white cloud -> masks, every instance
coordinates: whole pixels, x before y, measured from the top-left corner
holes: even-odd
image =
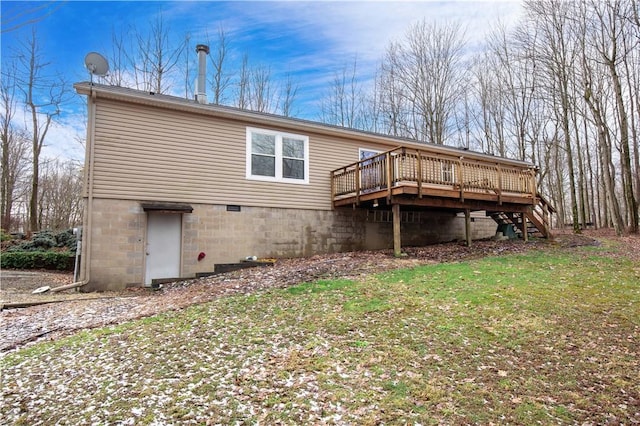
[[[86,137],[86,116],[74,114],[72,115],[67,115],[53,123],[45,140],[45,144],[41,157],[49,159],[53,158],[83,162],[85,157],[84,145]]]
[[[44,144],[41,153],[41,161],[52,159],[70,160],[84,162],[84,143],[86,136],[86,115],[75,113],[69,113],[54,118],[45,136]],[[16,126],[25,128],[31,133],[31,115],[22,109],[16,110],[13,122]],[[45,118],[43,114],[39,117],[40,123],[44,123]]]
[[[248,52],[251,65],[270,65],[274,80],[290,72],[299,85],[299,104],[305,106],[304,117],[314,118],[316,113],[308,110],[331,82],[334,75],[345,67],[350,67],[357,57],[359,79],[363,81],[371,78],[389,43],[395,40],[401,40],[410,26],[421,20],[444,22],[459,22],[463,27],[471,49],[476,49],[478,45],[499,21],[508,25],[514,22],[522,12],[521,1],[350,1],[222,2],[201,1],[161,3],[161,7],[143,8],[148,15],[135,15],[137,23],[150,23],[156,14],[162,10],[163,18],[175,37],[180,38],[190,32],[193,46],[204,41],[207,34],[214,44],[218,29],[222,27],[227,33],[234,61],[239,64],[242,53]],[[84,160],[83,148],[76,140],[84,140],[86,118],[82,113],[72,112],[58,120],[50,132],[44,154],[48,157],[58,157]],[[176,81],[172,93],[181,95],[184,82]],[[80,11],[89,3],[70,2],[67,7],[76,7]],[[121,26],[126,26],[134,17],[130,17]],[[76,66],[76,73],[83,71]]]
[[[329,85],[336,72],[341,72],[344,67],[350,67],[357,57],[359,79],[364,82],[372,77],[390,42],[402,40],[410,26],[422,20],[449,23],[459,23],[462,27],[470,52],[478,50],[486,35],[500,22],[508,24],[516,21],[522,10],[521,3],[517,1],[418,1],[396,2],[383,1],[373,2],[352,1],[332,2],[318,1],[308,2],[288,1],[284,2],[238,2],[215,4],[210,13],[199,13],[200,35],[206,30],[214,42],[218,27],[224,28],[232,47],[242,52],[248,52],[250,63],[265,63],[270,66],[274,75],[282,75],[287,72],[297,75],[300,82],[299,97],[317,98],[320,91]],[[202,4],[196,3],[192,7],[197,8]],[[183,5],[182,12],[187,13]],[[304,114],[310,117],[314,114]]]
[[[256,27],[268,27],[289,34],[293,32],[303,46],[312,45],[320,51],[324,47],[328,59],[338,59],[351,58],[357,54],[363,61],[374,61],[380,58],[390,41],[400,40],[412,24],[422,20],[460,22],[467,30],[467,36],[474,39],[483,38],[499,18],[506,23],[515,21],[521,12],[520,1],[445,1],[441,2],[423,1],[391,2],[387,1],[369,2],[354,1],[334,2],[314,1],[316,2],[263,2],[253,3],[247,8],[243,2],[233,3],[230,17],[223,19],[222,24],[231,34],[240,36],[242,41],[250,40]]]

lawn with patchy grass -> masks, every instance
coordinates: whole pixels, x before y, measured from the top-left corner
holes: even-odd
[[[604,255],[605,247],[565,250],[555,249],[456,263],[430,265],[369,276],[361,281],[335,280],[306,283],[285,289],[226,298],[186,309],[116,326],[83,332],[54,342],[36,344],[2,357],[2,419],[10,424],[394,424],[634,424],[640,422],[640,266],[625,257]],[[607,254],[615,253],[615,247],[606,246]]]

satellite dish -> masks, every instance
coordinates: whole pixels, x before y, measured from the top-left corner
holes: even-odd
[[[85,66],[89,71],[91,75],[91,79],[93,80],[93,75],[104,76],[108,73],[109,67],[107,60],[100,54],[96,52],[89,52],[85,57]]]

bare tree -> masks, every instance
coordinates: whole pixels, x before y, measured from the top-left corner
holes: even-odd
[[[11,7],[3,8],[2,12],[1,33],[14,31],[25,26],[34,25],[53,13],[61,7],[65,3],[58,1],[44,1],[30,5],[25,2],[15,2]]]
[[[504,26],[500,25],[491,35],[489,41],[489,48],[495,60],[493,68],[498,76],[497,80],[503,101],[505,110],[506,131],[515,139],[516,150],[510,154],[522,160],[530,160],[536,157],[531,145],[533,141],[528,136],[529,126],[532,122],[531,117],[533,110],[536,106],[536,91],[538,84],[537,80],[538,76],[535,71],[535,63],[528,51],[529,45],[517,45],[518,38],[510,36]],[[535,32],[531,37],[535,40]]]
[[[82,208],[81,198],[82,188],[82,179],[79,165],[72,161],[53,160],[43,165],[41,181],[40,208],[39,215],[43,228],[54,230],[62,230],[71,228],[81,222]]]
[[[630,53],[625,57],[624,64],[627,81],[627,86],[630,112],[629,113],[633,152],[633,167],[635,170],[635,195],[636,199],[640,204],[640,67],[633,64],[640,64],[640,50],[637,43],[640,42],[640,20],[638,16],[639,5],[636,2],[633,8],[635,13],[631,13],[636,19],[630,19],[627,24],[630,28],[630,36],[623,39],[625,46],[623,50]]]
[[[507,156],[506,130],[507,120],[506,100],[502,86],[504,77],[497,72],[499,65],[494,54],[487,52],[482,56],[477,57],[471,69],[470,75],[474,77],[475,89],[474,94],[480,110],[474,115],[474,119],[481,131],[479,138],[481,151],[494,155]]]
[[[571,3],[554,0],[542,0],[538,1],[526,1],[525,6],[530,20],[537,30],[536,39],[523,40],[534,46],[534,54],[546,81],[545,89],[553,110],[554,115],[560,126],[563,147],[566,153],[566,159],[573,228],[574,232],[579,233],[580,229],[575,177],[571,127],[571,107],[572,103],[571,80],[573,71],[572,67],[576,57],[576,50],[574,46],[571,24]]]
[[[381,68],[382,80],[386,83],[383,87],[387,100],[392,100],[396,107],[392,115],[401,121],[400,125],[393,123],[391,133],[406,133],[418,140],[438,144],[444,144],[454,126],[454,116],[465,92],[464,69],[462,62],[464,43],[461,30],[458,24],[437,25],[423,20],[409,28],[403,43],[394,43],[388,49]],[[384,74],[388,72],[392,73],[393,77]],[[406,127],[406,132],[402,132],[401,127]],[[399,102],[398,96],[402,97]]]
[[[248,64],[248,55],[244,53],[242,60],[241,68],[238,73],[238,80],[236,84],[236,95],[235,106],[241,109],[248,109],[250,105],[249,91],[250,83],[250,72]]]
[[[110,68],[109,74],[105,79],[109,84],[126,87],[131,87],[148,92],[167,93],[173,90],[175,86],[184,84],[186,93],[191,85],[188,81],[188,47],[190,40],[190,35],[186,34],[181,38],[174,38],[169,27],[167,27],[161,14],[149,23],[149,28],[146,32],[134,27],[127,28],[125,32],[116,33],[112,30],[112,51],[109,56]]]
[[[170,39],[170,29],[165,26],[162,15],[158,15],[155,21],[151,23],[150,32],[146,37],[141,34],[137,34],[138,60],[133,64],[137,79],[139,78],[143,86],[143,90],[153,91],[157,93],[167,93],[171,88],[172,82],[169,76],[177,67],[183,53],[187,47],[187,37],[175,46]]]
[[[491,73],[487,72],[489,67],[486,54],[481,54],[476,56],[470,70],[470,75],[474,78],[472,87],[474,103],[475,107],[472,111],[472,119],[474,123],[475,132],[473,132],[478,134],[473,138],[478,142],[474,143],[479,150],[486,153],[490,153],[489,142],[492,138],[492,130],[490,125],[489,110],[490,112],[489,104],[491,101],[494,85],[492,83]]]
[[[363,111],[364,99],[363,91],[357,77],[357,59],[354,60],[352,65],[349,70],[346,66],[339,71],[334,73],[333,80],[321,102],[321,121],[327,123],[350,128],[361,128]]]
[[[133,84],[131,77],[128,73],[127,64],[127,46],[125,43],[125,36],[122,31],[118,35],[113,28],[112,32],[111,41],[112,50],[108,60],[110,67],[109,72],[107,76],[101,76],[108,84],[120,87],[127,87]]]
[[[258,67],[252,69],[250,72],[249,87],[249,109],[260,112],[272,112],[273,104],[273,88],[272,84],[271,71],[270,67]]]
[[[195,99],[195,86],[191,80],[191,65],[190,54],[192,51],[191,49],[185,48],[183,54],[185,67],[184,68],[184,93],[185,99]],[[191,42],[191,34],[186,34],[185,39],[185,46],[189,46]]]
[[[389,134],[393,136],[411,136],[409,121],[409,111],[408,102],[409,96],[405,94],[406,90],[399,81],[399,77],[400,71],[398,67],[401,47],[399,43],[391,43],[387,49],[376,78],[375,92],[374,96],[381,112],[378,125],[381,131]]]
[[[589,25],[588,28],[597,28],[597,33],[589,33],[594,36],[589,38],[594,40],[594,48],[598,52],[599,60],[603,62],[608,71],[614,94],[619,132],[618,142],[621,153],[621,168],[623,192],[629,218],[630,232],[638,233],[639,222],[638,205],[633,189],[633,183],[629,135],[629,121],[619,68],[629,53],[622,50],[626,44],[622,42],[626,35],[624,22],[619,18],[630,15],[629,3],[618,0],[609,0],[602,2],[595,2],[591,0],[590,9],[597,21],[595,25]],[[635,46],[639,45],[636,41]]]
[[[21,68],[19,78],[19,86],[24,95],[24,103],[30,113],[31,123],[30,129],[32,138],[32,170],[31,191],[29,205],[29,231],[33,232],[39,230],[38,213],[39,178],[40,156],[49,130],[54,118],[60,114],[60,107],[67,92],[66,82],[60,76],[46,75],[50,64],[44,61],[39,45],[35,28],[34,27],[30,38],[24,45],[24,53],[18,57]]]
[[[296,99],[298,90],[298,85],[293,79],[290,73],[287,73],[282,87],[280,91],[279,102],[280,113],[284,116],[288,117],[293,115],[293,105]]]
[[[225,94],[231,82],[231,77],[227,71],[227,66],[229,43],[224,29],[220,27],[217,33],[217,37],[215,45],[215,49],[211,49],[213,53],[209,55],[210,61],[213,67],[213,75],[211,87],[213,91],[213,98],[212,103],[217,104],[223,104],[225,101]]]
[[[0,209],[1,228],[10,232],[13,228],[12,214],[14,202],[22,196],[18,188],[20,181],[25,175],[28,162],[28,156],[29,138],[25,131],[18,128],[14,122],[15,115],[18,104],[16,93],[16,70],[14,64],[8,64],[3,68],[0,90],[1,113],[0,118],[0,134],[2,154],[1,164]]]
[[[1,190],[0,197],[0,210],[1,228],[9,231],[11,228],[11,212],[13,200],[13,194],[15,185],[12,170],[10,166],[12,150],[15,140],[13,132],[12,123],[16,110],[15,87],[15,70],[10,66],[6,66],[2,73],[0,88],[0,99],[2,103],[2,111],[0,117],[0,137],[2,145],[2,154],[1,165],[2,169],[0,186]]]
[[[287,116],[291,114],[293,103],[297,94],[297,85],[289,74],[285,78],[283,83],[279,87],[272,75],[271,68],[267,66],[249,66],[248,54],[244,54],[242,60],[241,67],[237,74],[237,79],[231,83],[235,88],[235,97],[231,104],[237,108],[273,114],[280,113]]]

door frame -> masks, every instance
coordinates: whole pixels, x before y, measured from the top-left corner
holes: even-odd
[[[184,215],[182,211],[161,211],[147,210],[145,218],[145,237],[143,247],[143,285],[149,288],[152,284],[152,280],[157,278],[146,279],[150,275],[148,270],[149,244],[149,218],[151,214],[161,216],[168,215],[179,216],[179,224],[180,228],[179,235],[179,247],[177,265],[178,277],[163,277],[166,278],[177,278],[182,276],[183,266],[183,254],[184,249],[183,245],[184,233]]]

